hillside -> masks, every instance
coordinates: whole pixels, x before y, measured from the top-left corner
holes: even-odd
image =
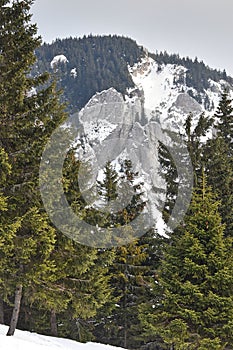
[[[81,39],[73,38],[58,40],[51,44],[44,44],[36,52],[38,59],[36,70],[42,71],[46,70],[52,73],[57,77],[59,87],[64,90],[64,99],[68,104],[71,111],[76,111],[84,106],[95,93],[109,88],[114,86],[120,93],[125,93],[127,88],[134,85],[127,68],[128,65],[132,65],[139,61],[144,55],[142,47],[138,47],[135,41],[130,39],[116,36],[96,37],[89,36]],[[55,56],[60,56],[61,60],[53,61]]]
[[[55,76],[58,82],[58,86],[64,91],[63,99],[68,105],[68,111],[75,112],[81,109],[96,92],[100,92],[112,87],[124,95],[127,91],[127,89],[135,86],[128,69],[146,57],[151,57],[158,65],[158,72],[162,70],[164,66],[171,65],[175,67],[183,66],[183,73],[178,76],[174,77],[174,85],[181,88],[184,87],[188,94],[201,104],[204,99],[205,107],[208,110],[214,109],[211,101],[205,93],[210,86],[210,81],[218,83],[224,80],[227,85],[233,85],[233,79],[226,75],[225,71],[221,72],[215,69],[211,69],[202,62],[188,58],[182,58],[175,54],[171,55],[165,52],[157,53],[150,53],[144,48],[131,39],[114,35],[115,36],[91,36],[80,38],[76,38],[58,39],[51,44],[43,44],[36,52],[38,59],[37,65],[33,68],[33,74],[47,70]]]

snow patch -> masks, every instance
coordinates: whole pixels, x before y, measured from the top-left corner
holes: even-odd
[[[0,325],[0,345],[1,350],[47,350],[121,350],[121,348],[112,346],[95,343],[90,342],[85,344],[74,341],[68,339],[60,338],[45,336],[34,333],[24,331],[16,330],[14,337],[6,337],[7,330],[7,326]]]
[[[181,66],[178,66],[170,64],[164,65],[166,64],[160,65],[155,61],[152,58],[146,57],[139,63],[132,67],[129,67],[129,71],[135,84],[144,94],[144,107],[148,112],[152,112],[150,116],[148,115],[149,120],[157,111],[161,111],[160,120],[166,118],[167,111],[172,105],[176,101],[177,96],[180,92],[174,78],[179,76],[185,72],[185,68]]]
[[[58,55],[54,57],[50,64],[50,65],[53,70],[55,66],[59,63],[64,63],[64,64],[69,62],[66,56],[62,54],[60,55]]]
[[[78,74],[77,73],[77,68],[73,68],[70,73],[70,75],[74,78],[76,78]]]
[[[111,123],[106,120],[101,119],[97,121],[83,122],[85,123],[83,123],[85,135],[87,135],[89,141],[97,140],[100,142],[104,141],[112,132],[115,128],[116,130],[117,125]]]
[[[29,98],[36,95],[37,94],[37,90],[33,87],[28,91],[27,90],[26,96]]]

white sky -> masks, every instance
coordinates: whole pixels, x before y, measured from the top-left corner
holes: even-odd
[[[117,34],[130,37],[153,52],[166,50],[170,53],[178,53],[182,56],[197,57],[213,68],[226,69],[227,73],[233,76],[233,0],[36,0],[32,8],[33,20],[38,25],[39,33],[45,42],[51,42],[57,38],[74,37],[81,37],[85,34]]]

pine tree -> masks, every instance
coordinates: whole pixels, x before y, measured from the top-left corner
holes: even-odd
[[[116,171],[111,164],[111,163],[112,162],[108,161],[105,166],[104,171],[104,178],[103,182],[99,181],[96,183],[98,183],[99,193],[107,202],[111,202],[109,201],[114,200],[117,198],[117,182],[118,176]]]
[[[146,259],[147,255],[145,251],[146,245],[138,244],[140,243],[135,240],[124,246],[116,248],[116,255],[113,266],[110,270],[112,276],[111,280],[112,286],[114,289],[114,295],[117,299],[116,307],[111,316],[107,318],[107,322],[104,328],[105,330],[105,342],[109,342],[113,345],[121,346],[125,348],[134,348],[140,344],[138,338],[140,330],[140,326],[137,314],[138,305],[144,300],[148,286],[148,282],[146,276],[147,268],[143,264]]]
[[[105,303],[110,302],[111,295],[111,291],[108,274],[109,266],[112,260],[112,253],[107,251],[99,251],[93,248],[81,245],[61,234],[57,238],[56,246],[51,255],[51,261],[53,262],[54,270],[51,277],[43,281],[35,288],[33,293],[30,292],[28,299],[39,312],[34,321],[33,328],[54,336],[68,336],[80,341],[86,340],[82,335],[91,331],[88,326],[78,333],[78,329],[76,326],[76,336],[72,330],[76,320],[80,322],[93,318],[97,312]],[[46,322],[37,325],[36,323],[42,314],[46,314]],[[63,324],[67,324],[65,330]],[[47,326],[50,322],[50,328]]]
[[[169,242],[169,238],[159,234],[155,228],[151,228],[148,232],[141,237],[139,243],[144,247],[144,251],[146,258],[143,262],[143,265],[145,269],[144,281],[147,282],[142,291],[141,290],[142,296],[140,301],[137,305],[137,319],[140,323],[140,327],[138,327],[138,332],[137,339],[141,349],[150,350],[161,350],[158,339],[154,337],[154,334],[145,333],[140,320],[141,316],[139,310],[144,309],[146,305],[150,307],[154,304],[155,294],[155,281],[157,277],[157,272],[161,265],[162,258],[163,258],[165,246]]]
[[[6,192],[11,198],[12,204],[21,208],[24,214],[28,207],[28,203],[34,201],[38,202],[38,175],[41,155],[48,138],[55,127],[63,121],[65,117],[62,106],[59,101],[59,96],[55,91],[55,84],[48,84],[48,74],[42,74],[33,79],[30,75],[30,70],[36,59],[34,51],[40,44],[40,39],[36,37],[36,26],[31,24],[29,12],[32,0],[13,2],[12,6],[5,6],[8,2],[4,1],[1,7],[1,27],[0,31],[1,49],[1,53],[0,57],[1,63],[0,97],[1,125],[0,137],[2,145],[7,152],[12,166],[12,175],[8,182]]]
[[[14,268],[11,263],[14,255],[14,246],[13,242],[15,238],[17,231],[20,227],[21,222],[16,218],[12,223],[8,217],[8,202],[6,197],[0,191],[0,214],[1,212],[0,221],[0,323],[4,325],[4,300],[6,303],[9,290],[9,286],[8,281],[9,275],[15,272]],[[8,161],[8,157],[3,149],[1,147],[0,152],[0,166],[1,170],[0,179],[0,189],[4,188],[8,176],[11,170],[10,165]]]
[[[220,100],[218,108],[215,116],[217,119],[215,127],[215,134],[213,138],[207,142],[206,146],[203,149],[203,156],[204,162],[208,176],[208,182],[212,187],[221,202],[220,207],[220,211],[223,221],[226,225],[225,234],[228,236],[232,236],[233,228],[233,140],[233,115],[232,113],[233,109],[231,105],[232,101],[229,97],[227,92],[224,91]]]
[[[218,212],[219,203],[207,185],[204,177],[198,187],[194,192],[189,211],[184,220],[184,224],[176,229],[172,234],[170,242],[166,247],[161,266],[158,272],[154,289],[154,300],[152,305],[141,308],[141,322],[147,333],[159,338],[165,349],[227,349],[233,342],[232,325],[233,297],[232,291],[233,273],[232,240],[224,238],[224,226],[221,222],[221,218]]]
[[[159,160],[161,167],[161,175],[164,179],[166,183],[167,188],[166,189],[166,197],[164,207],[162,212],[164,221],[167,223],[173,210],[178,193],[178,175],[176,166],[174,161],[167,147],[160,142],[159,143],[158,154]]]
[[[233,163],[229,157],[229,146],[225,143],[225,139],[219,136],[208,141],[204,148],[204,159],[206,168],[206,172],[208,175],[208,183],[212,186],[213,190],[218,196],[221,201],[219,209],[223,222],[226,224],[225,233],[226,236],[232,236],[233,228]]]
[[[92,331],[89,326],[88,321],[90,318],[94,318],[98,310],[106,304],[112,304],[112,289],[110,284],[109,267],[111,266],[114,256],[114,251],[110,249],[99,249],[81,245],[76,241],[72,241],[66,237],[61,236],[57,241],[56,248],[52,255],[56,267],[55,278],[55,288],[52,294],[59,295],[57,299],[54,295],[51,299],[58,318],[63,322],[67,321],[66,317],[70,318],[73,329],[76,321],[77,340],[81,341],[85,340],[87,333]],[[99,220],[102,220],[103,226],[106,222],[107,218],[104,212],[99,214],[96,209],[90,208],[86,209],[86,204],[79,187],[78,176],[80,169],[80,162],[75,154],[75,150],[71,149],[68,153],[64,164],[63,177],[64,192],[69,203],[73,210],[91,225],[100,224]],[[66,333],[74,337],[71,327],[67,327]],[[62,309],[56,301],[65,298]],[[86,321],[86,329],[79,326]],[[82,233],[85,237],[85,228],[82,228]],[[88,178],[88,168],[86,168],[87,176]]]
[[[133,236],[133,232],[129,232],[126,225],[124,230],[124,225],[128,224],[138,216],[142,211],[146,203],[142,199],[142,184],[138,179],[138,173],[133,172],[133,166],[131,160],[124,160],[121,164],[121,170],[118,174],[110,162],[107,162],[104,171],[105,176],[102,182],[98,182],[100,193],[107,204],[111,196],[111,200],[120,197],[124,204],[124,194],[126,195],[125,185],[129,186],[128,191],[131,190],[132,197],[128,204],[126,200],[126,207],[110,215],[111,224],[121,225],[122,229],[122,236],[129,240],[129,235],[132,235],[131,242],[127,244],[115,248],[115,257],[112,265],[109,271],[111,284],[115,301],[115,307],[105,311],[105,315],[100,313],[94,333],[98,341],[128,348],[134,348],[142,343],[139,337],[139,332],[140,324],[137,315],[137,310],[139,303],[141,303],[147,293],[146,290],[149,289],[148,277],[146,275],[148,268],[144,263],[147,257],[146,249],[147,245]]]
[[[65,115],[59,100],[59,95],[55,92],[55,84],[48,84],[48,74],[38,75],[33,79],[30,75],[31,66],[36,62],[35,50],[40,44],[40,38],[36,37],[36,26],[30,23],[31,16],[29,12],[32,4],[32,0],[16,1],[9,1],[1,0],[0,37],[1,48],[0,57],[1,72],[0,87],[0,112],[1,122],[0,141],[2,146],[8,154],[12,170],[3,189],[4,195],[8,197],[8,218],[13,222],[18,218],[21,224],[13,241],[13,258],[11,262],[14,273],[9,274],[7,281],[7,296],[12,304],[12,297],[15,301],[8,335],[13,335],[18,319],[22,297],[27,288],[37,284],[45,278],[47,279],[53,268],[48,258],[55,243],[55,231],[50,225],[46,216],[43,212],[38,185],[40,159],[44,147],[51,133],[58,124],[64,120]]]
[[[184,124],[185,134],[178,134],[171,132],[169,134],[171,140],[169,147],[159,142],[159,160],[161,167],[161,175],[164,179],[166,183],[166,197],[163,212],[163,217],[166,223],[167,223],[169,219],[177,201],[178,191],[182,188],[183,192],[185,188],[184,185],[187,186],[192,185],[192,181],[196,186],[198,177],[200,176],[203,165],[203,143],[202,139],[206,135],[213,123],[213,119],[207,117],[202,113],[198,118],[196,126],[194,126],[192,113],[190,113],[186,119]],[[188,204],[184,202],[180,204],[185,206]],[[176,161],[174,158],[174,152],[176,154]],[[189,172],[192,172],[192,176],[190,176]],[[179,158],[179,164],[177,161]],[[188,183],[185,185],[185,181]]]
[[[187,141],[186,139],[187,146],[191,159],[193,167],[194,175],[194,185],[197,185],[197,180],[201,173],[203,165],[203,159],[202,155],[203,151],[203,143],[202,138],[206,135],[210,128],[213,124],[213,119],[206,117],[203,112],[199,117],[197,124],[194,128],[193,123],[193,117],[191,113],[190,113],[187,118],[185,122],[185,130]]]
[[[219,135],[223,138],[226,143],[226,144],[230,146],[231,152],[233,149],[233,113],[232,100],[229,96],[229,92],[225,89],[222,94],[219,103],[217,110],[214,116],[217,118],[217,124],[216,126],[218,135]]]

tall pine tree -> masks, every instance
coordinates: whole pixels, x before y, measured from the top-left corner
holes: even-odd
[[[36,26],[30,23],[31,16],[29,12],[32,4],[32,0],[12,1],[1,0],[0,35],[0,44],[1,48],[0,57],[1,74],[0,83],[0,114],[1,122],[0,139],[1,145],[8,154],[12,169],[3,189],[4,195],[8,197],[8,216],[12,222],[18,218],[21,224],[12,242],[14,251],[13,258],[10,263],[15,272],[8,275],[6,292],[9,302],[14,304],[8,335],[13,335],[19,315],[22,298],[25,290],[45,279],[52,271],[52,264],[50,260],[50,254],[55,242],[55,231],[50,225],[46,216],[43,212],[38,185],[40,158],[44,147],[53,129],[64,120],[65,115],[56,92],[54,84],[48,84],[48,74],[38,75],[33,79],[30,75],[30,71],[36,60],[35,50],[40,44],[40,38],[36,37]]]
[[[211,140],[209,140],[203,149],[203,154],[204,162],[208,176],[208,183],[212,186],[213,190],[218,196],[218,197],[221,202],[220,207],[220,211],[223,221],[226,224],[225,235],[233,237],[233,113],[232,100],[231,100],[227,91],[224,91],[220,100],[219,105],[215,114],[216,121],[215,130],[215,134]]]
[[[136,218],[142,211],[146,203],[142,199],[142,184],[138,179],[138,173],[133,172],[133,166],[131,160],[124,160],[121,164],[121,170],[118,174],[110,162],[107,162],[104,171],[104,180],[98,182],[99,190],[103,199],[108,203],[110,199],[116,199],[124,194],[122,201],[124,202],[125,189],[127,184],[132,192],[132,198],[126,206],[115,213],[112,212],[109,217],[111,225],[121,225],[123,237],[125,232],[126,242],[129,240],[129,235],[132,235],[130,243],[114,248],[115,253],[115,257],[112,264],[109,269],[111,286],[112,286],[115,303],[114,307],[105,311],[105,315],[100,313],[94,333],[98,341],[127,348],[134,348],[140,346],[141,340],[139,336],[140,330],[140,323],[137,316],[138,305],[144,300],[148,292],[149,286],[147,272],[148,274],[148,267],[145,262],[148,257],[147,251],[148,245],[140,239],[135,239],[132,232],[128,230],[126,225]]]
[[[10,288],[8,281],[10,275],[16,271],[12,265],[12,260],[14,256],[14,240],[16,236],[17,230],[20,228],[21,222],[17,217],[14,221],[9,220],[8,211],[8,201],[1,191],[0,194],[0,323],[4,324],[5,320],[4,313],[4,302],[8,302],[8,295]],[[4,150],[1,147],[0,152],[0,166],[1,170],[0,179],[0,189],[4,188],[9,174],[11,170],[10,165],[8,161],[8,157]]]
[[[161,266],[158,272],[154,289],[155,294],[153,304],[144,306],[141,310],[141,320],[147,334],[159,337],[164,349],[174,349],[178,350],[185,349],[227,349],[233,343],[232,323],[233,301],[233,259],[231,245],[233,240],[224,238],[224,226],[221,222],[221,218],[218,211],[219,203],[208,186],[204,177],[194,192],[189,211],[185,217],[183,225],[178,227],[173,233],[169,243],[166,247]]]

